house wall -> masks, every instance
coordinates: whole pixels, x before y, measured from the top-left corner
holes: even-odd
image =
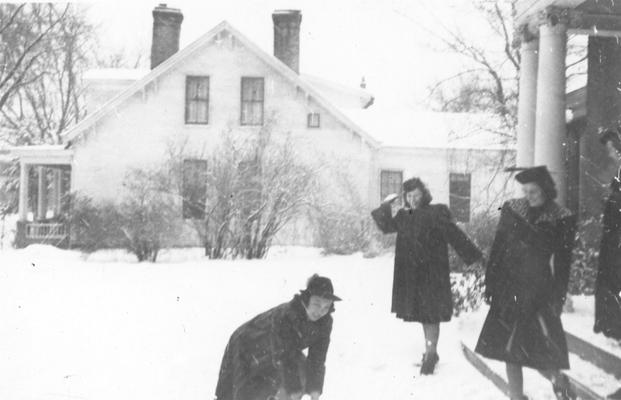
[[[378,188],[374,196],[374,200],[378,205],[380,201],[379,183],[380,179],[380,171],[385,170],[403,171],[403,180],[416,176],[423,180],[428,187],[433,197],[435,203],[449,204],[449,173],[469,173],[471,177],[471,203],[470,216],[486,212],[501,206],[504,201],[517,195],[516,188],[511,175],[504,172],[504,168],[515,163],[515,150],[484,150],[462,149],[420,148],[383,148],[379,153],[377,165],[373,174]]]
[[[122,181],[130,168],[147,168],[163,161],[170,146],[185,143],[188,152],[196,155],[207,154],[218,144],[224,133],[229,130],[240,136],[256,133],[259,127],[240,126],[241,76],[265,77],[265,118],[273,121],[272,133],[279,137],[290,134],[300,159],[318,169],[318,173],[327,178],[334,176],[334,171],[346,170],[354,187],[358,190],[363,201],[368,207],[368,194],[372,191],[368,173],[373,157],[373,150],[340,122],[334,118],[313,99],[231,37],[221,35],[217,43],[209,43],[174,69],[170,70],[98,122],[75,147],[73,177],[73,189],[96,199],[118,199],[123,193]],[[184,124],[185,108],[185,78],[189,75],[205,75],[210,77],[209,125],[188,125]],[[307,116],[308,112],[319,112],[321,116],[321,128],[307,128]],[[328,186],[338,188],[339,183],[333,180]]]

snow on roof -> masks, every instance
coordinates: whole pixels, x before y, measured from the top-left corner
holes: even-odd
[[[138,69],[116,68],[103,68],[101,69],[91,69],[85,72],[83,78],[86,80],[130,80],[135,81],[140,79],[148,74],[150,70],[146,69]]]
[[[300,77],[314,88],[335,106],[343,108],[365,108],[372,104],[374,98],[372,94],[361,88],[350,87],[318,77],[304,74],[303,73]]]
[[[348,109],[343,111],[380,142],[383,147],[476,149],[487,150],[498,150],[511,149],[515,147],[514,143],[508,143],[504,137],[496,132],[499,125],[495,116],[487,114],[446,113],[427,111],[418,111],[410,109],[381,106],[373,106],[367,109]]]

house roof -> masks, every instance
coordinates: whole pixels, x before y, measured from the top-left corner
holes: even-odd
[[[366,109],[354,109],[342,110],[380,141],[382,147],[464,149],[489,150],[508,150],[515,148],[515,143],[501,134],[500,124],[495,116],[488,114],[452,113],[425,111],[415,111],[409,108],[386,107],[378,104]]]
[[[132,84],[127,88],[111,99],[96,111],[68,130],[63,135],[68,147],[104,117],[108,115],[137,93],[138,93],[165,73],[192,56],[197,51],[222,32],[227,31],[252,52],[282,76],[302,90],[315,101],[329,112],[338,120],[354,133],[358,135],[373,148],[377,148],[380,144],[361,127],[331,103],[315,88],[278,59],[264,51],[233,27],[227,21],[223,21],[201,37],[169,58],[146,75]]]

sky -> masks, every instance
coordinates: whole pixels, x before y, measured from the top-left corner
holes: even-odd
[[[439,2],[427,0],[253,0],[198,1],[177,0],[168,2],[167,6],[181,9],[184,19],[181,29],[181,48],[187,45],[225,19],[266,51],[272,54],[273,36],[271,13],[277,9],[298,9],[302,11],[300,63],[301,72],[351,86],[358,86],[364,75],[368,90],[375,95],[376,103],[422,108],[427,95],[427,88],[439,80],[464,68],[462,61],[453,54],[441,50],[439,44],[429,30],[441,30],[441,26],[459,27],[473,40],[487,40],[484,20],[469,10],[470,0],[446,0]],[[101,53],[124,51],[132,61],[141,53],[148,60],[151,41],[152,21],[151,12],[158,2],[106,0],[94,3],[85,3],[90,21],[98,26]]]

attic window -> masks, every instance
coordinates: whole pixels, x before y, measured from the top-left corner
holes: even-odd
[[[264,97],[264,78],[254,77],[242,77],[241,84],[241,106],[240,125],[263,125]]]
[[[307,127],[312,128],[320,128],[320,114],[318,113],[309,113],[307,116]]]
[[[209,76],[186,76],[186,91],[185,114],[185,124],[208,124],[209,116]]]

